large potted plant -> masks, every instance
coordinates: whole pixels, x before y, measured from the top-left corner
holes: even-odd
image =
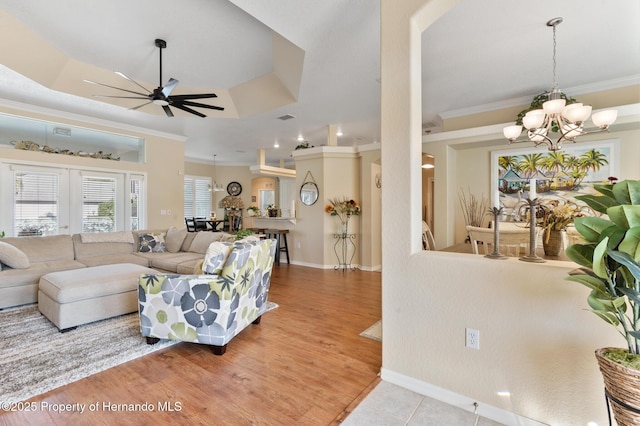
[[[614,327],[625,338],[626,348],[601,348],[595,352],[605,383],[605,389],[618,425],[640,425],[640,263],[640,181],[625,180],[612,185],[594,185],[595,189],[602,195],[586,195],[576,197],[607,217],[581,217],[574,220],[576,229],[587,243],[570,245],[566,251],[568,257],[583,267],[570,271],[568,280],[580,283],[591,289],[587,302],[593,313]]]

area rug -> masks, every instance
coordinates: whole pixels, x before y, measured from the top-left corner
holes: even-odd
[[[38,311],[37,304],[0,311],[0,375],[0,394],[4,402],[15,402],[24,400],[105,370],[128,361],[170,346],[179,342],[162,340],[154,345],[148,345],[140,333],[139,318],[137,313],[122,316],[85,325],[66,333],[60,333],[56,327]],[[268,302],[267,311],[277,308],[278,304]]]
[[[360,336],[364,337],[381,342],[382,340],[382,324],[381,320],[379,320],[361,333],[360,332]]]

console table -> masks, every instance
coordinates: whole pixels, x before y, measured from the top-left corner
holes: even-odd
[[[355,255],[356,247],[355,242],[356,234],[344,233],[333,234],[334,239],[336,239],[334,246],[334,250],[339,264],[333,269],[345,271],[346,269],[355,270],[356,268],[352,266],[352,261]]]

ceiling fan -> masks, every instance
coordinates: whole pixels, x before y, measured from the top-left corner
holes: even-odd
[[[152,103],[161,106],[168,117],[173,117],[174,115],[170,107],[171,106],[201,117],[207,117],[205,115],[191,108],[191,107],[204,108],[223,111],[223,107],[209,105],[191,101],[195,99],[214,98],[218,96],[212,93],[206,94],[196,94],[176,95],[172,96],[170,95],[180,81],[170,78],[166,85],[162,87],[162,49],[166,48],[166,41],[159,39],[155,39],[155,45],[160,49],[159,76],[159,87],[151,91],[123,73],[117,71],[116,74],[133,83],[148,93],[143,93],[116,87],[88,80],[83,81],[92,84],[102,86],[134,94],[139,96],[120,96],[92,95],[98,97],[129,99],[137,99],[146,100],[147,102],[129,109],[135,110]]]

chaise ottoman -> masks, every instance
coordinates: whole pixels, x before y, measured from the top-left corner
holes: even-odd
[[[62,332],[72,329],[79,325],[138,311],[138,279],[141,274],[157,274],[156,270],[139,265],[124,263],[120,264],[103,265],[74,270],[54,272],[46,274],[40,278],[38,296],[38,307],[41,313],[51,321]]]

